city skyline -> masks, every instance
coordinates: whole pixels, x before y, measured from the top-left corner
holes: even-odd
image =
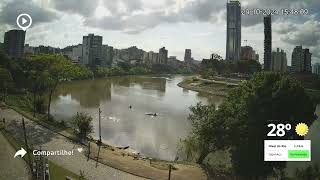
[[[198,60],[209,57],[211,53],[217,53],[224,57],[226,44],[226,2],[211,2],[207,0],[190,1],[170,0],[159,2],[122,0],[112,6],[111,1],[91,1],[85,0],[77,1],[78,6],[71,6],[67,3],[59,0],[54,0],[25,2],[20,0],[8,0],[0,3],[0,23],[4,26],[0,26],[0,38],[3,39],[4,32],[15,27],[15,17],[22,11],[30,14],[34,20],[34,25],[27,31],[26,42],[32,46],[45,45],[62,48],[66,46],[82,43],[82,36],[91,33],[103,36],[103,44],[107,44],[119,49],[136,46],[147,51],[155,51],[164,46],[169,50],[169,56],[177,56],[179,60],[183,60],[185,49],[192,49],[194,58]],[[295,46],[301,45],[311,50],[313,63],[319,62],[320,53],[319,36],[320,32],[319,13],[313,9],[320,7],[320,3],[315,0],[307,1],[283,1],[269,4],[265,2],[248,0],[249,1],[240,1],[242,8],[290,8],[297,7],[308,8],[310,15],[304,16],[279,16],[273,17],[273,40],[272,44],[273,50],[280,48],[291,54]],[[242,47],[245,39],[257,52],[262,58],[263,56],[263,16],[242,16]],[[263,62],[263,57],[259,62]]]

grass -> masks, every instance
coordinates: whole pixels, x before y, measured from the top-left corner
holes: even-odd
[[[5,129],[2,129],[0,130],[3,135],[12,147],[16,150],[18,150],[22,148],[27,149],[26,146],[19,143],[14,139],[14,137],[9,134]],[[23,158],[28,165],[29,160],[28,157],[29,156],[24,156]],[[34,157],[32,154],[30,156],[31,160],[35,158]]]
[[[50,180],[62,180],[66,178],[67,177],[69,177],[73,179],[80,180],[84,180],[84,178],[82,178],[79,176],[68,170],[61,167],[50,161],[49,164]]]
[[[58,132],[61,131],[65,131],[71,135],[71,138],[74,134],[74,130],[71,128],[66,126],[64,122],[58,122],[53,119],[49,120],[48,121],[47,116],[46,114],[42,114],[36,113],[36,117],[33,117],[33,109],[32,98],[30,95],[22,94],[18,94],[16,95],[9,95],[6,99],[6,105],[10,108],[16,111],[25,117],[29,119],[47,127]]]
[[[178,86],[191,90],[199,92],[207,93],[218,96],[222,96],[225,97],[230,90],[235,87],[234,85],[224,84],[226,83],[217,82],[205,81],[193,76],[194,77],[189,77],[187,78],[183,81],[178,84]]]
[[[14,95],[9,95],[7,96],[5,101],[7,105],[12,106],[18,107],[18,108],[23,110],[26,111],[32,111],[32,107],[33,107],[32,103],[32,99],[30,95],[22,94],[16,94]]]

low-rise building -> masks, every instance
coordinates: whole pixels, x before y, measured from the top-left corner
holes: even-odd
[[[240,55],[240,59],[243,60],[252,60],[259,61],[259,55],[255,53],[257,52],[250,46],[242,46],[241,48]]]

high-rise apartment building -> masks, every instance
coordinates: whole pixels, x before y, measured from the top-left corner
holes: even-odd
[[[97,36],[93,34],[88,34],[88,36],[83,36],[82,51],[82,64],[89,65],[100,65],[102,62],[103,61],[102,56],[102,36]]]
[[[239,60],[240,58],[241,38],[241,5],[239,1],[231,1],[227,3],[227,29],[226,56],[226,60]]]
[[[271,64],[272,58],[272,32],[271,19],[271,15],[264,17],[264,69],[267,70],[271,70],[272,68]]]
[[[277,50],[277,51],[272,52],[272,60],[271,65],[272,69],[271,70],[275,72],[287,72],[287,60],[286,53],[282,50],[280,51],[278,47]]]
[[[320,75],[320,63],[315,63],[312,67],[312,73],[319,75]]]
[[[20,58],[23,56],[24,52],[25,35],[26,31],[20,30],[11,30],[7,32],[5,32],[4,39],[4,50],[8,55],[9,56],[13,58]]]
[[[292,68],[294,72],[302,72],[311,73],[312,71],[311,62],[311,58],[312,54],[310,53],[309,49],[303,49],[302,46],[296,46],[293,51],[292,54]]]
[[[185,49],[185,53],[184,58],[185,63],[191,63],[192,61],[192,56],[191,49]]]
[[[106,45],[102,45],[102,53],[101,51],[102,57],[102,61],[101,65],[104,66],[111,66],[113,60],[114,52],[114,48],[111,46]]]
[[[167,51],[165,47],[163,47],[159,49],[159,64],[167,64],[168,54],[168,49]]]

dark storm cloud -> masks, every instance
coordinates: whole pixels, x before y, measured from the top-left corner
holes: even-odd
[[[18,0],[14,0],[1,5],[0,16],[0,23],[3,24],[12,25],[10,26],[16,25],[16,18],[19,14],[23,13],[27,13],[32,16],[33,20],[33,24],[35,24],[51,22],[56,19],[58,19],[58,17],[56,13],[42,8],[38,6],[34,3],[31,1]]]
[[[70,13],[74,13],[79,14],[84,16],[84,17],[92,15],[95,11],[98,5],[99,1],[97,0],[52,0],[50,3],[56,10]]]

